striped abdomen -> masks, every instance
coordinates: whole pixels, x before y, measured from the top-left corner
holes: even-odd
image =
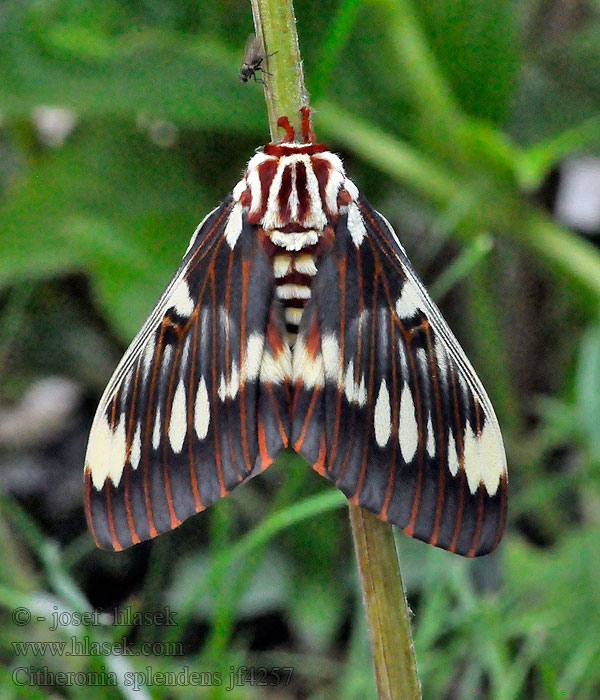
[[[276,296],[283,305],[288,345],[293,346],[297,336],[303,310],[311,295],[311,285],[318,268],[318,261],[331,239],[330,228],[323,231],[314,230],[287,232],[277,230],[265,232],[265,248],[271,262],[276,284]]]

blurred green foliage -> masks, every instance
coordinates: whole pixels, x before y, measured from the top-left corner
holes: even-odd
[[[600,153],[600,58],[600,7],[597,2],[501,0],[340,0],[334,4],[297,0],[298,30],[318,134],[344,155],[348,169],[370,201],[392,221],[420,272],[434,287],[495,402],[505,433],[511,480],[508,532],[498,552],[482,561],[468,562],[400,536],[398,543],[410,601],[415,611],[415,643],[425,698],[516,700],[596,700],[600,695],[600,320],[600,254],[594,244],[559,226],[531,197],[559,159],[581,152]],[[242,47],[252,24],[249,4],[228,0],[4,0],[0,10],[0,399],[14,402],[34,377],[53,372],[76,378],[96,398],[120,354],[174,270],[195,225],[233,186],[254,148],[269,138],[261,90],[237,81]],[[1,502],[0,537],[5,564],[0,573],[0,603],[7,612],[0,627],[1,698],[272,698],[263,687],[152,686],[143,689],[67,686],[60,688],[16,687],[10,678],[14,668],[32,664],[60,670],[179,670],[184,667],[228,673],[230,666],[294,666],[293,682],[276,697],[363,699],[375,695],[368,647],[341,495],[288,455],[262,477],[143,550],[148,559],[145,578],[124,591],[107,589],[104,598],[147,610],[169,604],[179,613],[177,629],[144,627],[128,632],[138,641],[186,641],[187,656],[13,657],[13,641],[69,639],[119,640],[124,628],[80,627],[48,632],[47,625],[14,626],[9,611],[23,605],[40,615],[90,608],[84,594],[97,570],[125,576],[139,554],[94,552],[82,525],[56,543],[34,515],[7,497]],[[43,133],[40,106],[68,108],[77,119],[74,128],[52,145]],[[286,628],[284,647],[256,644],[257,628],[274,613]],[[80,474],[83,443],[64,471]]]

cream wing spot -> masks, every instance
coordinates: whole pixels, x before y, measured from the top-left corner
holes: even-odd
[[[464,467],[469,488],[472,494],[475,493],[481,480],[481,474],[479,466],[480,457],[478,439],[470,425],[467,425],[465,430],[464,439]]]
[[[152,446],[156,451],[160,445],[161,431],[162,433],[161,414],[160,406],[157,410],[154,423],[152,435]]]
[[[448,466],[451,473],[454,477],[458,472],[459,468],[459,464],[457,451],[456,444],[452,431],[450,429],[448,437]]]
[[[121,414],[118,424],[112,434],[110,445],[109,460],[109,471],[108,475],[115,488],[119,484],[125,464],[126,452],[126,428],[125,430],[126,420],[125,415]]]
[[[375,438],[378,445],[383,448],[388,443],[391,433],[392,424],[391,421],[391,409],[388,390],[385,378],[381,382],[375,407],[374,414],[374,420]]]
[[[322,337],[321,343],[322,353],[324,365],[325,379],[334,382],[341,386],[343,371],[342,360],[340,354],[340,347],[337,338],[334,334],[328,333]]]
[[[207,435],[210,422],[210,404],[205,380],[203,376],[199,381],[196,396],[194,407],[194,428],[199,439],[204,440]]]
[[[232,209],[224,231],[225,239],[231,248],[233,249],[241,233],[243,224],[242,213],[242,208],[240,204],[236,204]]]
[[[264,337],[261,333],[253,332],[249,337],[247,342],[246,351],[243,362],[241,374],[241,378],[242,382],[248,381],[252,381],[258,378],[263,355],[264,341]]]
[[[506,459],[503,445],[499,430],[496,430],[493,424],[486,423],[481,433],[478,438],[480,455],[480,464],[481,478],[488,493],[491,496],[495,495],[498,489],[501,474],[506,474]]]
[[[397,316],[401,319],[411,318],[417,314],[421,309],[422,302],[419,290],[413,282],[409,279],[406,279],[404,284],[401,295],[396,302],[395,308]]]
[[[97,490],[101,489],[108,475],[108,470],[110,466],[111,445],[113,436],[109,425],[104,415],[100,413],[96,417],[91,431],[86,454],[85,463],[90,472],[91,480],[93,485]]]
[[[407,383],[405,383],[401,394],[399,422],[399,442],[402,455],[405,462],[408,463],[413,459],[417,449],[419,436],[414,404],[411,391]]]
[[[178,315],[187,318],[193,313],[194,307],[194,303],[189,291],[188,285],[185,279],[181,279],[174,287],[169,298],[169,303],[175,310]]]
[[[436,444],[431,415],[429,415],[427,426],[427,435],[426,450],[430,457],[435,458],[436,452]]]
[[[355,397],[354,390],[355,385],[354,378],[354,364],[352,358],[348,364],[345,376],[344,385],[344,392],[348,402],[352,403]]]
[[[314,355],[309,352],[306,347],[302,336],[298,336],[295,343],[292,361],[293,382],[301,380],[305,388],[311,388],[323,386],[325,379],[325,371],[322,354],[318,352]]]
[[[270,351],[266,350],[263,355],[260,371],[260,381],[265,384],[280,384],[290,379],[292,374],[292,365],[291,352],[289,346],[285,346],[274,356]]]
[[[142,359],[142,369],[143,381],[146,382],[150,372],[154,359],[155,345],[152,339],[148,339],[148,340],[144,348]]]
[[[187,431],[186,395],[184,382],[180,379],[172,403],[169,424],[169,440],[172,448],[175,453],[181,452]]]
[[[138,421],[134,435],[130,450],[129,460],[131,465],[133,469],[137,469],[139,465],[141,457],[141,427]]]
[[[348,208],[348,228],[354,245],[358,248],[361,244],[366,234],[366,229],[361,215],[357,205],[353,201]]]
[[[221,374],[218,392],[219,397],[223,403],[227,399],[234,399],[238,393],[240,378],[237,365],[234,361],[231,365],[230,376],[229,381],[227,381],[224,374]]]

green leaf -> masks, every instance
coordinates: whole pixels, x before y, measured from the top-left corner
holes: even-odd
[[[163,28],[138,27],[133,20],[121,19],[122,31],[116,35],[101,31],[90,21],[66,21],[62,18],[40,13],[39,4],[28,2],[7,2],[2,9],[0,25],[0,109],[6,118],[27,116],[36,105],[49,104],[72,108],[82,117],[120,116],[132,119],[141,114],[154,118],[166,118],[182,124],[229,130],[242,128],[255,134],[267,132],[260,117],[264,112],[260,91],[249,89],[238,81],[239,57],[220,41],[206,36],[195,38]]]
[[[498,122],[504,120],[516,82],[517,75],[520,68],[519,47],[519,31],[513,1],[482,2],[478,0],[457,0],[453,2],[442,0],[419,0],[416,4],[432,47],[441,68],[463,108],[469,115]]]
[[[109,123],[83,126],[63,149],[42,157],[21,177],[0,209],[0,285],[19,279],[40,279],[81,269],[88,271],[100,304],[123,338],[130,338],[140,325],[160,291],[176,268],[196,224],[210,210],[210,201],[203,200],[185,157],[179,152],[157,148],[143,134]]]

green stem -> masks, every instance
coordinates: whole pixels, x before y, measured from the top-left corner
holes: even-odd
[[[350,517],[367,621],[370,633],[378,692],[380,700],[419,700],[420,694],[409,617],[393,535],[390,527],[366,511],[350,505]],[[269,61],[267,68],[269,72],[265,90],[271,133],[273,138],[278,136],[277,117],[286,116],[297,130],[299,107],[308,103],[303,77],[292,0],[251,0],[257,36],[261,38],[267,54],[278,51]]]
[[[363,596],[374,659],[376,680],[379,700],[419,700],[421,696],[412,636],[409,611],[403,587],[392,528],[372,514],[356,506],[350,505],[350,516]]]
[[[299,112],[301,106],[308,104],[308,99],[305,87],[292,0],[251,0],[254,22],[257,36],[261,40],[267,56],[271,55],[266,61],[267,74],[264,84],[265,97],[272,140],[276,139],[280,134],[277,124],[278,117],[287,116],[293,127],[299,132],[300,121]]]

